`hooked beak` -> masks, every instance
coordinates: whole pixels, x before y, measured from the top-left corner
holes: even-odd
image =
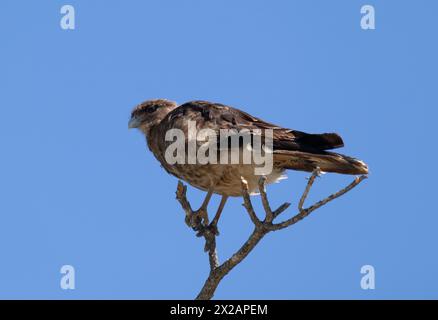
[[[139,119],[135,117],[133,117],[129,120],[128,125],[128,129],[137,128],[139,127],[141,123]]]

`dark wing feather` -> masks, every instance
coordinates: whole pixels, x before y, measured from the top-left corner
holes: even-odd
[[[213,103],[206,101],[193,101],[185,103],[171,113],[180,113],[183,115],[190,113],[197,113],[198,117],[192,116],[193,120],[199,121],[203,124],[209,121],[209,127],[218,131],[221,129],[234,129],[238,130],[246,129],[250,130],[259,129],[272,129],[274,139],[273,144],[274,150],[283,150],[300,151],[315,152],[342,147],[343,143],[342,139],[337,133],[309,134],[304,132],[281,127],[253,116],[241,110],[232,107],[217,103]]]
[[[162,139],[168,130],[174,128],[182,129],[186,134],[188,121],[195,121],[198,130],[208,128],[214,130],[219,137],[221,129],[234,129],[239,132],[243,129],[253,130],[258,129],[265,129],[272,129],[274,138],[273,144],[274,150],[274,162],[279,168],[310,171],[319,166],[322,171],[349,174],[364,174],[368,172],[366,164],[357,159],[342,155],[325,151],[343,146],[343,142],[340,136],[334,133],[312,134],[280,127],[253,116],[238,109],[221,104],[204,101],[193,101],[184,104],[170,112],[160,124],[159,130],[155,132],[156,136],[151,140]],[[160,153],[164,155],[166,144],[160,144]]]

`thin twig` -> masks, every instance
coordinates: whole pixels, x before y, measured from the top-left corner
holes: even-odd
[[[190,204],[187,199],[186,196],[187,187],[180,181],[179,181],[177,186],[176,197],[176,198],[180,203],[182,207],[185,212],[186,216],[186,223],[188,222],[188,218],[193,212],[193,211]]]
[[[266,214],[266,218],[265,221],[268,222],[272,222],[274,218],[274,216],[269,203],[266,192],[265,188],[266,182],[266,177],[262,176],[259,180],[258,185],[259,183],[259,190],[263,206]]]
[[[318,202],[306,209],[303,209],[297,214],[291,218],[281,223],[278,223],[270,227],[271,230],[278,230],[283,229],[292,225],[306,217],[312,212],[326,204],[331,201],[341,196],[349,191],[355,187],[367,177],[366,175],[361,175],[363,176],[356,177],[354,181],[352,182],[346,187]]]
[[[242,177],[241,176],[242,196],[244,201],[243,205],[246,209],[249,215],[251,220],[254,224],[257,227],[261,225],[262,223],[258,218],[255,212],[251,202],[249,194],[247,181]]]
[[[290,207],[291,203],[285,202],[287,203],[284,203],[277,209],[273,212],[274,218],[274,219]]]
[[[318,177],[320,174],[320,170],[321,169],[317,168],[312,172],[312,174],[308,180],[305,190],[302,195],[299,202],[298,206],[298,210],[301,211],[303,208],[304,203],[314,182],[316,177]]]
[[[352,182],[346,187],[337,192],[322,200],[313,205],[307,209],[306,210],[310,212],[311,212],[321,207],[331,201],[341,196],[349,191],[355,187],[360,183],[368,177],[365,175],[361,175],[363,176],[356,177],[354,181]]]

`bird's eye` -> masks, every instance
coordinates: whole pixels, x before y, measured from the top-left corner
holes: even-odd
[[[147,108],[146,112],[149,113],[155,112],[156,111],[158,106],[152,106],[148,108]]]

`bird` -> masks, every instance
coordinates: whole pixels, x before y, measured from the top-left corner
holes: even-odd
[[[247,164],[237,163],[177,163],[169,163],[166,158],[166,150],[173,143],[166,138],[166,133],[173,129],[181,130],[185,135],[189,135],[190,122],[194,123],[197,130],[207,129],[215,133],[220,137],[221,130],[231,130],[231,134],[245,130],[252,132],[259,130],[272,130],[272,170],[264,177],[267,184],[277,182],[285,178],[285,170],[293,170],[311,172],[317,169],[326,172],[354,175],[368,174],[368,166],[361,160],[348,156],[330,151],[344,146],[343,138],[336,133],[330,133],[312,134],[276,125],[263,120],[239,109],[223,104],[199,100],[186,102],[180,105],[173,101],[165,99],[155,99],[142,102],[133,108],[128,125],[130,129],[137,128],[144,134],[148,147],[164,169],[170,174],[186,182],[196,188],[206,192],[206,196],[198,212],[202,213],[202,217],[212,230],[217,230],[217,224],[226,202],[229,197],[237,197],[242,195],[242,178],[246,181],[250,194],[257,194],[260,176],[255,173],[256,164],[252,162]],[[207,209],[210,200],[213,194],[221,195],[221,200],[213,220],[209,224]],[[239,144],[238,147],[241,152],[244,145]],[[188,141],[187,136],[184,143],[187,147]],[[227,141],[224,145],[229,146],[229,136]],[[215,150],[220,153],[220,146]],[[198,141],[196,147],[201,146]]]

